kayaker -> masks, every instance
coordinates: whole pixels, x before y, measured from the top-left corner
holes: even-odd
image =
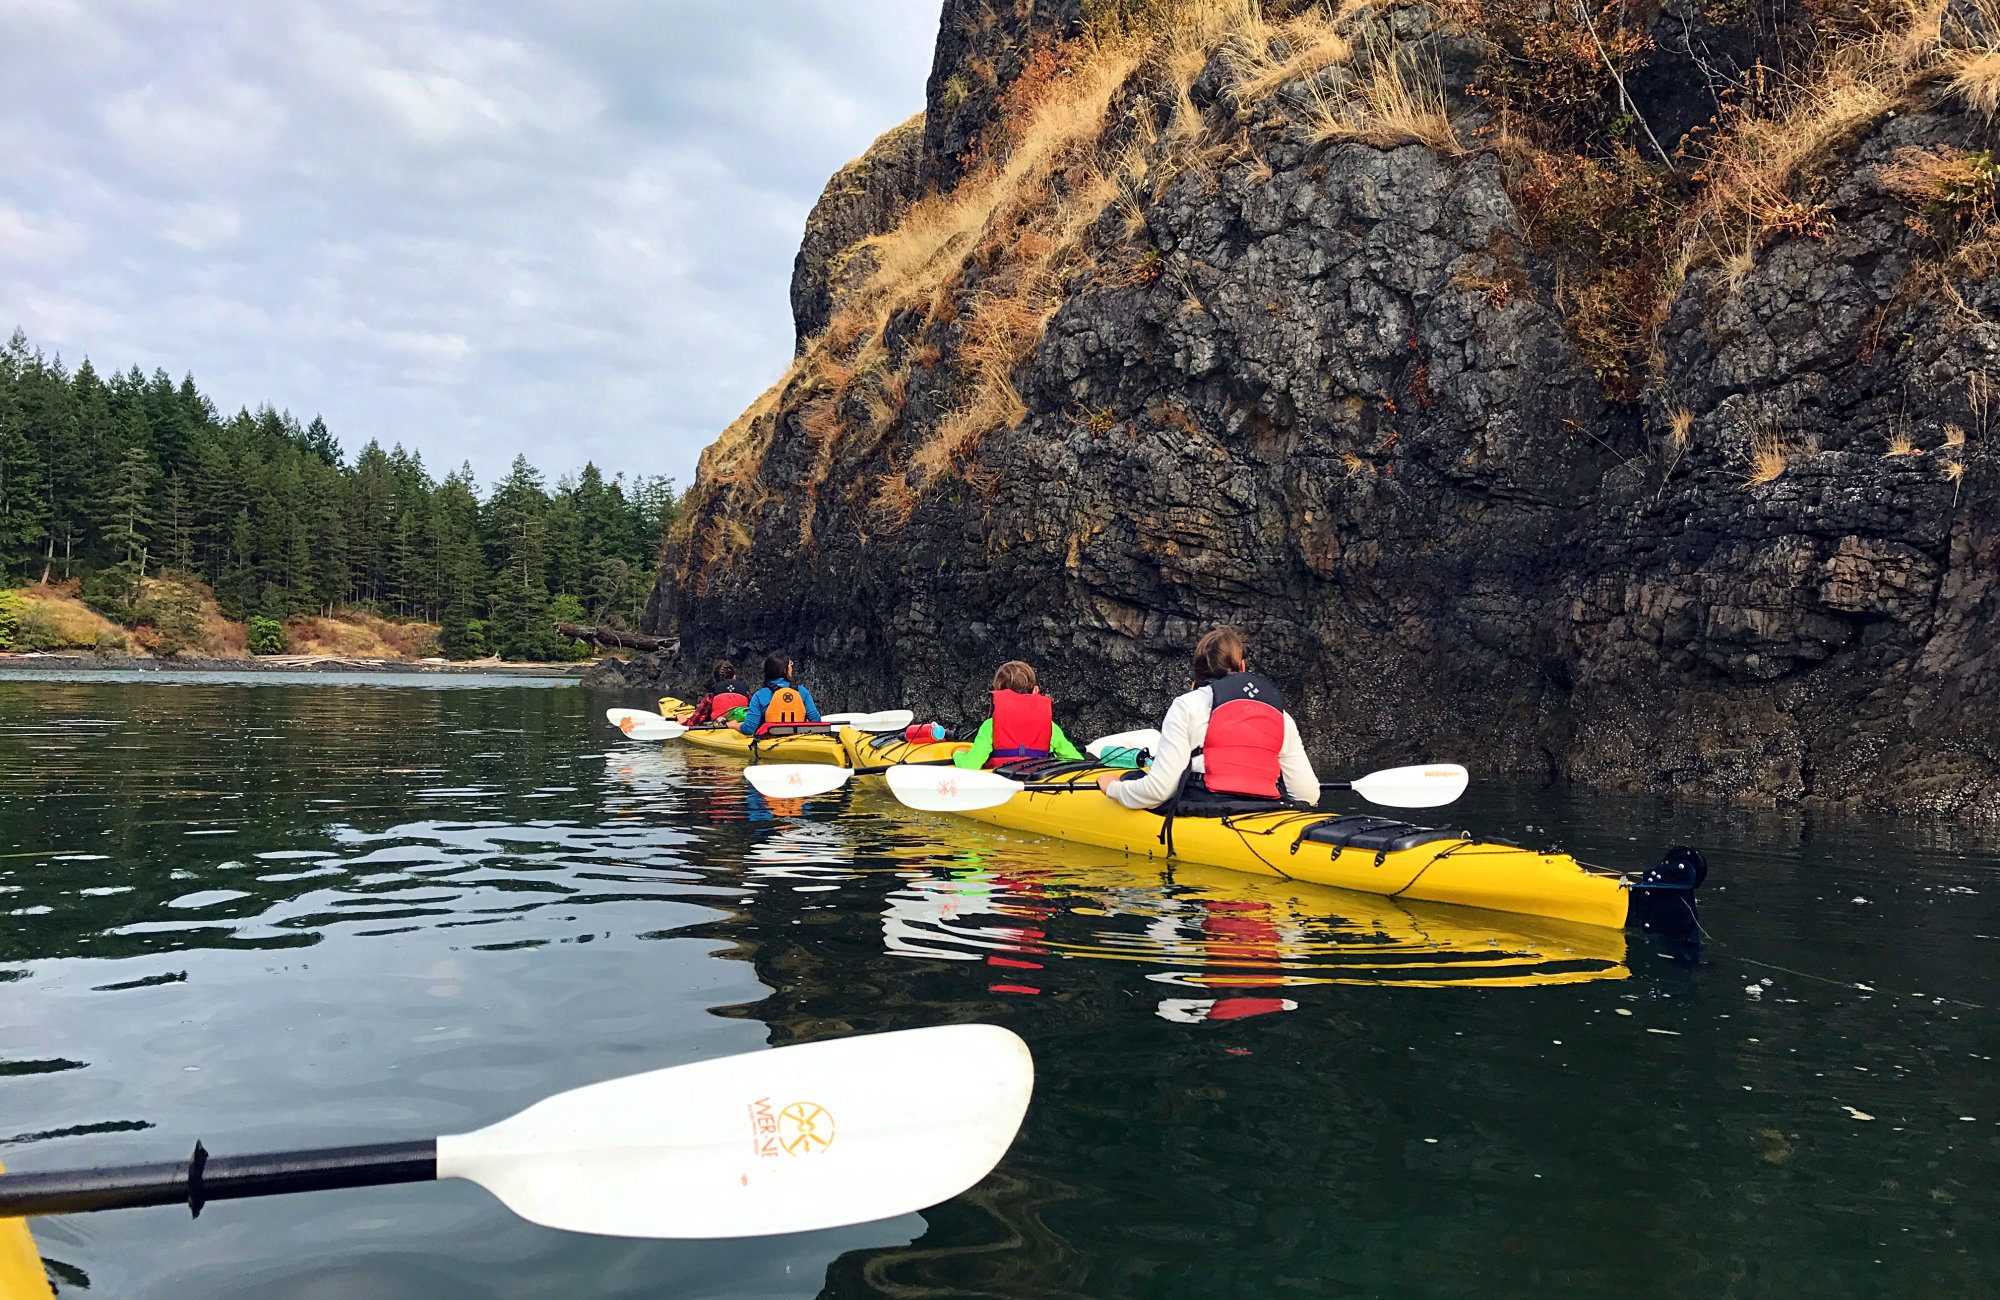
[[[1085,759],[1053,720],[1051,699],[1039,692],[1036,670],[1024,661],[1014,660],[1001,664],[992,678],[992,713],[979,727],[970,748],[952,757],[955,766],[974,770],[1020,759],[1054,757],[1074,762]]]
[[[1194,689],[1173,700],[1162,724],[1162,743],[1145,775],[1128,780],[1113,772],[1099,778],[1098,785],[1112,800],[1132,809],[1161,809],[1177,815],[1200,815],[1204,804],[1224,811],[1263,800],[1275,804],[1288,800],[1309,806],[1317,802],[1321,788],[1280,692],[1269,680],[1249,670],[1242,634],[1226,625],[1201,636],[1194,650]]]
[[[821,715],[810,692],[802,686],[794,685],[790,679],[793,669],[792,659],[783,651],[773,651],[764,661],[765,685],[749,698],[746,715],[739,729],[744,734],[754,736],[766,734],[774,728],[791,729],[807,723],[821,723]]]
[[[707,691],[684,724],[691,726],[721,722],[732,709],[749,706],[750,700],[750,688],[738,678],[736,668],[731,660],[724,658],[715,662]]]

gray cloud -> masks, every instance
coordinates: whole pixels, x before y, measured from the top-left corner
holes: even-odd
[[[350,450],[371,437],[416,447],[438,472],[467,459],[490,480],[520,451],[552,474],[582,464],[689,477],[699,449],[785,366],[792,342],[785,288],[804,217],[827,175],[919,106],[937,22],[938,0],[688,0],[684,2],[481,0],[0,0],[0,136],[11,143],[0,181],[0,333],[17,324],[65,358],[191,372],[222,405],[271,401],[304,416],[319,411]]]

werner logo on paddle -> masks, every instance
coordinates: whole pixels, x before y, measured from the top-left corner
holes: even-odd
[[[834,1139],[835,1127],[833,1116],[823,1107],[813,1102],[794,1102],[774,1110],[770,1098],[763,1098],[749,1105],[754,1151],[759,1157],[794,1156],[812,1154],[827,1149]]]

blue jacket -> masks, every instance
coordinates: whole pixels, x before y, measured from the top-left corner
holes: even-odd
[[[763,721],[774,692],[774,688],[791,686],[799,692],[805,704],[808,720],[815,722],[821,721],[821,715],[809,690],[781,678],[769,682],[752,695],[745,718],[739,729],[743,734],[755,736]]]

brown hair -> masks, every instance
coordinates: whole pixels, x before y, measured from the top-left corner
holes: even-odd
[[[789,654],[782,650],[773,650],[766,657],[764,663],[764,674],[767,682],[784,678],[788,679],[794,665]]]
[[[731,660],[725,658],[716,660],[712,672],[712,680],[718,682],[734,679],[737,675],[736,667]]]
[[[1033,694],[1037,687],[1037,676],[1034,668],[1024,661],[1010,660],[999,666],[992,679],[992,689],[996,691],[1007,690],[1025,694]]]
[[[1203,635],[1197,642],[1193,656],[1194,684],[1198,688],[1242,670],[1246,667],[1246,651],[1242,635],[1233,627],[1221,626]]]

